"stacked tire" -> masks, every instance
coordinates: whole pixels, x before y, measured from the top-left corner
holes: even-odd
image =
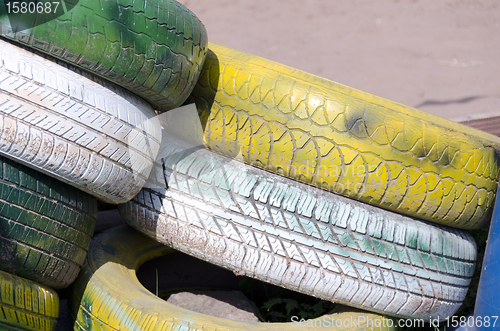
[[[392,317],[429,320],[444,320],[454,314],[463,302],[474,271],[477,251],[474,240],[465,229],[476,229],[485,225],[490,219],[499,176],[499,138],[422,112],[282,65],[217,44],[209,44],[210,49],[197,85],[184,107],[159,117],[164,129],[162,146],[155,166],[146,187],[130,202],[119,206],[122,216],[132,227],[157,241],[230,270],[299,292]]]
[[[198,149],[172,136],[165,135],[168,139],[167,148],[162,151],[163,161],[156,188],[145,188],[132,201],[119,207],[122,215],[133,227],[151,237],[176,249],[242,274],[315,297],[373,311],[380,314],[409,318],[433,319],[452,315],[459,307],[467,292],[467,286],[473,273],[476,249],[472,236],[465,232],[423,222],[330,193],[238,162],[204,149]],[[159,185],[168,182],[168,190]]]
[[[75,330],[161,330],[170,328],[229,329],[285,329],[291,325],[264,326],[211,318],[164,303],[140,286],[134,272],[144,261],[171,251],[170,247],[241,274],[306,294],[373,312],[372,320],[385,315],[398,318],[445,319],[456,313],[466,294],[475,267],[476,245],[466,230],[478,228],[488,223],[498,183],[500,139],[393,102],[285,66],[217,44],[208,44],[204,26],[189,10],[172,0],[142,2],[81,0],[67,5],[69,11],[44,23],[22,31],[6,16],[0,18],[0,257],[1,307],[0,324],[14,330],[54,330],[58,308],[57,289],[71,286],[71,308]],[[146,237],[124,226],[92,239],[98,200],[117,205],[125,221]],[[348,318],[356,313],[349,312],[337,318]]]
[[[177,107],[187,98],[197,80],[206,51],[206,35],[202,24],[185,8],[174,1],[148,4],[146,12],[125,17],[119,10],[101,7],[111,4],[97,1],[80,1],[79,5],[66,3],[67,13],[41,24],[27,22],[22,30],[15,18],[2,14],[0,21],[0,256],[1,305],[0,326],[10,330],[54,330],[58,314],[59,300],[53,289],[66,288],[74,282],[85,260],[94,230],[98,209],[98,200],[110,204],[124,203],[133,198],[143,187],[156,158],[161,141],[161,128],[152,105],[161,110]],[[128,21],[148,16],[153,11],[158,15],[154,19],[161,28],[140,26]],[[127,4],[120,3],[120,10],[129,8]],[[141,44],[134,41],[137,35],[141,35]]]

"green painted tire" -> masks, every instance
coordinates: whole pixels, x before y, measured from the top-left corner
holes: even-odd
[[[463,303],[475,267],[476,245],[468,231],[428,223],[378,208],[273,174],[210,151],[200,146],[194,146],[165,133],[159,157],[163,163],[156,165],[147,186],[131,201],[119,207],[120,213],[128,224],[153,239],[178,250],[235,272],[312,296],[385,315],[413,319],[445,319],[452,316]]]
[[[293,330],[298,328],[290,323],[258,323],[234,321],[193,312],[168,303],[149,292],[141,285],[136,276],[136,271],[145,261],[173,252],[171,248],[158,243],[126,226],[122,226],[109,230],[96,237],[91,244],[86,262],[80,275],[71,288],[69,308],[75,322],[74,329],[80,331],[123,330],[121,331],[205,330]],[[392,320],[371,313],[355,312],[347,312],[331,316],[335,320],[348,320],[352,317],[355,321],[360,315],[374,322],[375,327],[372,329],[361,323],[354,327],[338,328],[324,327],[317,330],[392,330]]]
[[[52,288],[63,288],[69,286],[77,276],[86,256],[93,232],[97,215],[97,202],[95,198],[72,187],[4,157],[0,157],[0,269],[10,273],[15,274]]]
[[[35,331],[51,331],[55,329],[56,324],[59,313],[59,299],[57,294],[54,290],[31,281],[0,271],[0,329],[6,331],[24,331],[28,330]]]
[[[223,46],[211,43],[209,54],[190,102],[195,101],[203,127],[206,146],[213,150],[233,157],[239,154],[245,162],[308,184],[380,207],[417,218],[465,229],[479,228],[489,221],[500,174],[500,138],[423,112],[268,60]]]
[[[66,8],[75,7],[60,17],[27,30],[14,32],[6,15],[0,18],[0,35],[65,61],[103,77],[137,94],[149,102],[158,110],[167,110],[179,106],[188,96],[197,80],[207,50],[207,35],[203,25],[194,14],[174,0],[136,0],[114,1],[84,0],[63,0]]]

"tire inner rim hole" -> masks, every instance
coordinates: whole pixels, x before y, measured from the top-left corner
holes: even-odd
[[[291,322],[292,317],[311,319],[319,317],[329,312],[334,308],[335,304],[244,276],[239,276],[228,270],[180,252],[175,252],[145,262],[137,271],[137,278],[147,290],[174,305],[193,311],[217,317],[242,321],[255,322]]]

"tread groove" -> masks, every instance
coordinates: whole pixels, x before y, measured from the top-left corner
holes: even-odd
[[[388,100],[255,56],[209,42],[210,50],[201,73],[201,77],[186,104],[196,102],[200,119],[207,119],[204,125],[204,145],[213,151],[230,156],[240,153],[245,163],[285,176],[322,189],[409,216],[464,229],[480,228],[489,220],[500,173],[500,138],[463,126]],[[233,123],[235,118],[248,118],[251,132]],[[288,140],[274,140],[275,131],[269,128],[276,123],[284,133],[280,135]],[[324,156],[320,148],[329,148]]]
[[[96,196],[107,202],[118,203],[127,201],[137,194],[147,178],[161,141],[160,125],[152,108],[138,98],[112,84],[61,63],[55,63],[0,40],[2,47],[0,51],[0,74],[8,74],[11,78],[0,85],[0,116],[3,128],[0,143],[4,144],[0,152],[5,155]],[[40,74],[24,76],[18,64],[24,64],[27,68],[37,67]],[[56,77],[49,78],[53,71],[57,73]],[[110,171],[102,178],[103,171]],[[8,65],[15,62],[16,66]]]
[[[401,311],[401,316],[416,318],[443,317],[450,316],[460,305],[471,279],[476,251],[472,238],[462,230],[429,224],[342,197],[251,167],[204,149],[194,149],[188,144],[164,133],[167,143],[160,156],[163,164],[155,164],[149,185],[133,200],[119,207],[121,214],[128,223],[138,230],[176,249],[227,268],[241,271],[256,278],[321,298],[378,312],[376,305],[381,299],[393,295],[396,301],[385,314],[397,315],[399,307],[395,303],[403,301],[413,305],[420,300],[429,300],[437,296],[438,301],[446,304],[437,311],[404,307]],[[448,252],[431,245],[431,234],[457,243]],[[457,293],[453,296],[436,293],[433,287],[421,284],[436,284],[453,290]],[[197,169],[211,161],[211,175]],[[211,251],[208,247],[224,246],[224,253]],[[180,234],[197,233],[199,241]],[[466,272],[449,268],[448,264],[460,266]],[[166,190],[163,183],[168,175],[170,187]],[[376,303],[373,307],[363,307],[363,302]],[[277,200],[278,190],[287,193]],[[258,269],[271,261],[269,269]],[[219,182],[217,178],[225,178],[226,182]],[[204,194],[194,194],[194,188]],[[281,258],[288,262],[281,265]],[[333,284],[326,287],[324,281]],[[352,292],[349,286],[357,286]],[[412,310],[419,316],[411,316]],[[394,276],[396,283],[390,285]],[[271,248],[265,249],[263,243]],[[237,208],[230,208],[234,203]]]

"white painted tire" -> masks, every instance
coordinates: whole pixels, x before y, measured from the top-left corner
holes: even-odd
[[[0,40],[0,154],[10,158],[76,187],[108,203],[122,203],[131,199],[142,187],[149,174],[161,141],[161,128],[154,111],[147,103],[121,88],[61,62],[52,61],[34,53]]]
[[[333,194],[244,164],[199,147],[195,147],[164,133],[163,144],[158,157],[164,163],[155,166],[148,184],[132,201],[118,207],[122,216],[131,226],[158,241],[186,253],[242,274],[313,296],[382,314],[405,318],[446,318],[452,316],[460,306],[466,294],[475,265],[476,247],[473,238],[465,231],[427,223]]]

